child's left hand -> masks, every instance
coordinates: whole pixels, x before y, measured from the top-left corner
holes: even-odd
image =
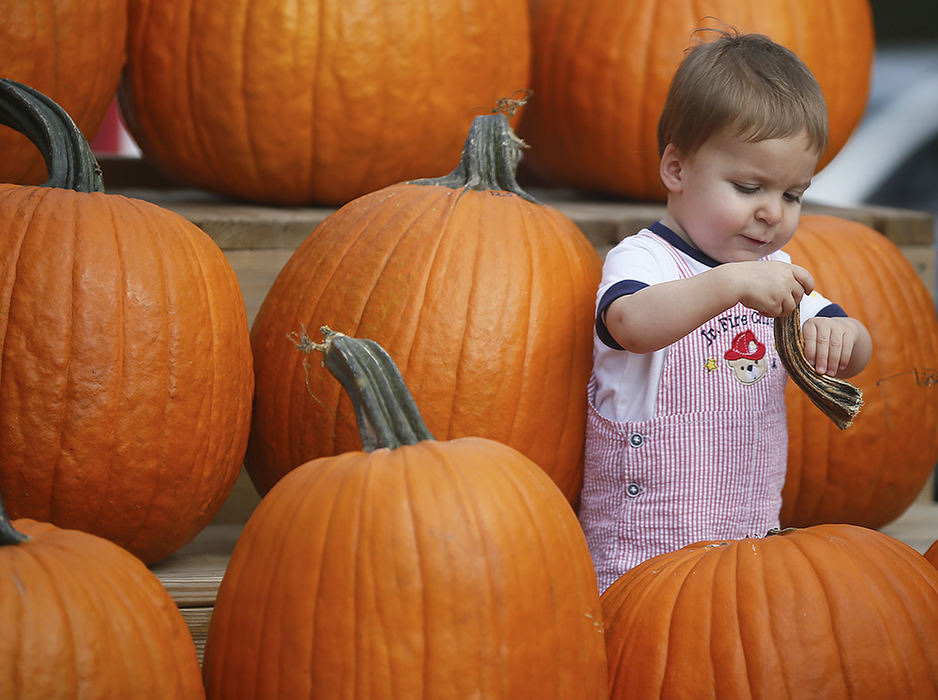
[[[869,333],[863,324],[855,319],[847,317],[812,317],[803,324],[802,331],[806,359],[811,362],[819,373],[831,376],[852,376],[862,370],[870,359],[872,344]]]

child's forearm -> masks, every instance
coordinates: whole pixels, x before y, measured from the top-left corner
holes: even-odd
[[[614,339],[626,350],[637,353],[648,353],[664,348],[690,333],[710,319],[735,305],[738,299],[728,276],[721,273],[720,267],[696,276],[652,285],[629,295],[618,298],[607,309],[605,315],[605,325]]]

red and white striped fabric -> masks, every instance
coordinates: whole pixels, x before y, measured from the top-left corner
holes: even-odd
[[[652,418],[646,420],[616,421],[602,416],[595,407],[596,380],[591,380],[584,481],[579,512],[602,591],[628,569],[649,558],[698,541],[760,536],[777,526],[787,459],[787,434],[784,393],[787,376],[775,350],[772,321],[738,304],[668,348]],[[684,277],[694,274],[679,251],[670,249]]]

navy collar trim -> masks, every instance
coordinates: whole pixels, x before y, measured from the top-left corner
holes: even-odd
[[[712,258],[696,248],[692,246],[671,229],[660,222],[656,221],[647,228],[686,255],[709,267],[716,267],[722,263]]]

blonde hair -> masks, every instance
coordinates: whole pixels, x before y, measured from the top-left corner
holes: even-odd
[[[658,124],[658,147],[660,156],[670,142],[684,154],[691,154],[712,135],[724,129],[730,129],[739,137],[749,141],[789,137],[805,131],[811,145],[821,154],[827,146],[829,128],[826,104],[819,85],[810,70],[792,51],[759,34],[749,34],[720,30],[707,30],[719,32],[720,36],[712,42],[698,44],[689,50],[673,77]]]

